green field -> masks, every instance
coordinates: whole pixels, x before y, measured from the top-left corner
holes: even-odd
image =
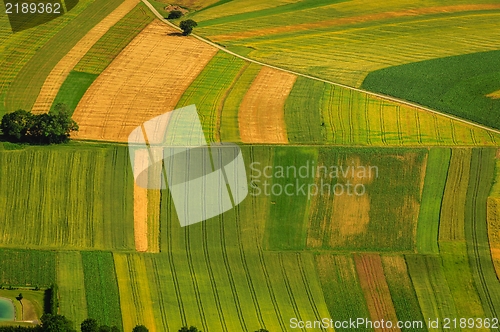
[[[0,178],[0,208],[3,212],[0,217],[0,226],[3,230],[0,240],[4,247],[81,249],[85,248],[104,249],[134,249],[133,230],[133,186],[128,153],[125,147],[105,146],[101,147],[90,144],[76,144],[57,147],[32,147],[22,150],[0,151],[0,170],[2,174]]]
[[[494,177],[495,155],[495,150],[491,149],[475,149],[472,151],[471,166],[471,171],[467,195],[465,221],[465,232],[467,244],[467,249],[471,270],[479,297],[483,306],[484,311],[487,316],[495,317],[500,310],[500,285],[493,264],[488,244],[487,220],[485,207]]]
[[[48,251],[16,250],[0,249],[0,259],[2,266],[0,273],[0,281],[3,286],[22,286],[43,287],[47,288],[56,282],[56,253]]]
[[[450,163],[451,153],[450,149],[435,149],[430,149],[428,157],[421,203],[417,231],[417,249],[419,253],[426,254],[437,254],[439,251],[437,244],[441,211],[441,202],[445,188],[446,179]]]
[[[487,96],[492,93],[500,90],[500,51],[494,51],[477,53],[441,58],[386,68],[370,73],[364,81],[362,87],[368,90],[415,102],[422,105],[480,123],[500,130],[500,99]]]
[[[86,301],[88,313],[88,317],[96,319],[100,324],[104,324],[110,326],[116,326],[122,329],[122,317],[120,313],[120,301],[118,289],[117,278],[112,253],[108,252],[95,251],[93,252],[81,252],[84,280]]]

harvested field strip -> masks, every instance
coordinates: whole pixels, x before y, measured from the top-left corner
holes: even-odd
[[[72,118],[79,123],[80,131],[75,137],[79,138],[118,141],[126,141],[130,132],[145,121],[174,109],[183,93],[215,54],[217,50],[193,38],[186,38],[176,35],[177,31],[158,21],[155,21],[149,25],[128,45],[93,83],[78,105]]]
[[[53,69],[87,33],[106,17],[121,4],[124,0],[96,0],[52,38],[40,48],[30,60],[19,72],[15,79],[10,86],[5,99],[5,106],[8,111],[20,109],[31,110],[43,86],[45,81]],[[73,68],[74,64],[67,68],[67,74]],[[57,89],[51,92],[54,98],[57,93]],[[47,106],[47,112],[51,105],[51,99]],[[59,84],[62,84],[66,75],[65,74]]]
[[[154,16],[143,3],[139,3],[126,15],[108,30],[90,49],[76,65],[74,71],[84,72],[92,74],[101,74],[106,68],[127,45],[149,24],[153,21]]]
[[[114,325],[123,330],[122,323],[122,316],[120,310],[120,304],[119,293],[113,257],[112,253],[106,252],[92,251],[94,252],[81,252],[84,272],[84,277],[86,294],[88,313],[88,317],[96,319],[98,323],[112,326]]]
[[[286,101],[285,108],[285,119],[289,140],[293,143],[323,143],[322,131],[321,106],[321,100],[326,83],[311,80],[303,77],[299,77],[293,87]]]
[[[56,253],[49,251],[17,250],[0,249],[0,260],[2,263],[2,267],[0,271],[0,283],[5,286],[7,285],[18,286],[30,286],[49,287],[56,282]]]
[[[266,67],[263,67],[255,79],[245,95],[240,106],[239,115],[239,130],[242,142],[247,143],[288,143],[286,124],[286,117],[285,102],[297,78],[296,76],[291,74]]]
[[[145,260],[143,255],[135,254],[119,254],[115,253],[113,254],[117,277],[118,286],[120,297],[120,306],[122,313],[123,326],[125,331],[130,331],[137,325],[145,325],[150,331],[155,332],[156,330],[155,318],[153,312],[153,304],[151,300],[151,292],[149,286]]]
[[[266,249],[274,250],[303,249],[306,243],[306,230],[309,211],[309,201],[308,190],[309,184],[313,184],[314,180],[311,173],[306,178],[292,172],[288,176],[276,177],[269,179],[264,176],[254,180],[254,184],[260,189],[262,195],[270,196],[272,204],[270,208],[269,216],[266,225],[266,237],[264,241]],[[286,168],[289,165],[295,165],[297,169],[300,167],[316,164],[318,157],[318,149],[309,147],[309,148],[276,147],[274,165]],[[284,194],[284,187],[290,184],[292,185],[286,188],[292,195]],[[304,191],[298,191],[301,187]],[[264,165],[258,168],[263,169]]]
[[[316,256],[316,269],[322,285],[324,297],[330,313],[330,317],[337,321],[342,321],[360,317],[369,317],[369,313],[356,271],[354,262],[352,256],[348,255],[342,255],[322,254]],[[339,329],[335,331],[347,331],[350,329]],[[367,329],[358,329],[361,331],[371,331]]]
[[[319,188],[324,187],[323,192],[311,197],[309,204],[307,219],[307,247],[312,248],[331,249],[355,251],[414,251],[415,235],[420,197],[420,190],[423,179],[421,174],[427,150],[421,149],[387,149],[367,148],[354,150],[331,147],[320,147],[318,151],[318,160],[313,167],[327,167],[327,171],[317,171],[315,182]],[[279,230],[279,234],[283,237],[283,230]],[[358,189],[353,189],[356,185],[361,185]],[[397,199],[393,193],[398,192]],[[329,186],[331,193],[327,195]],[[390,178],[385,177],[390,173]],[[350,196],[348,190],[352,191]],[[360,195],[355,194],[354,190]]]
[[[23,67],[30,61],[40,48],[61,31],[65,31],[68,24],[77,17],[84,12],[93,1],[89,0],[82,0],[77,7],[68,13],[56,19],[28,30],[13,34],[6,15],[2,15],[0,19],[1,24],[0,31],[0,38],[2,41],[2,50],[0,53],[0,65],[3,69],[0,73],[0,116],[11,109],[7,110],[5,107],[5,95],[12,82]],[[102,4],[99,0],[98,5]]]
[[[474,149],[472,152],[470,180],[467,193],[465,225],[465,232],[467,243],[467,248],[471,270],[476,288],[482,303],[486,317],[497,317],[500,312],[500,285],[498,281],[492,261],[491,255],[488,244],[487,219],[486,213],[487,199],[494,178],[495,154],[495,149]]]
[[[400,321],[417,322],[424,322],[424,320],[413,285],[408,274],[406,263],[404,257],[400,256],[382,256],[382,261],[385,275],[398,320]],[[426,325],[423,325],[422,328],[415,326],[412,328],[402,328],[402,331],[426,331]]]
[[[4,176],[0,177],[1,190],[0,208],[3,212],[0,217],[0,223],[3,230],[0,240],[3,246],[37,248],[80,249],[84,248],[103,249],[134,249],[133,224],[133,186],[128,152],[126,147],[97,147],[74,145],[55,147],[36,147],[15,151],[1,151],[0,170]]]
[[[372,321],[387,321],[396,322],[397,320],[396,312],[394,307],[389,289],[384,273],[380,256],[375,254],[368,254],[364,255],[355,255],[354,259],[359,280],[364,293],[368,309],[370,313],[370,317]],[[375,329],[382,331],[402,331],[398,328],[392,328],[390,329]]]
[[[440,249],[440,254],[442,261],[444,274],[445,274],[449,288],[454,299],[458,317],[486,317],[474,283],[469,264],[467,252],[467,246],[465,240],[449,242],[440,241],[439,245]],[[469,329],[470,332],[475,329]],[[467,329],[462,330],[467,332]]]
[[[52,105],[52,110],[57,105],[61,103],[65,104],[68,108],[71,115],[76,108],[79,102],[87,90],[98,76],[99,75],[75,71],[71,71],[62,85],[59,91],[56,96]]]
[[[137,5],[138,0],[124,0],[121,4],[86,33],[67,53],[52,69],[44,82],[33,106],[32,111],[36,113],[48,112],[49,111],[56,96],[63,83],[70,72],[75,66],[89,50],[108,30]]]
[[[239,78],[232,86],[223,104],[220,127],[220,140],[224,142],[240,142],[241,140],[239,129],[239,123],[238,121],[240,105],[247,91],[258,74],[261,70],[261,66],[254,64],[250,64],[241,69]]]
[[[437,244],[439,227],[439,222],[441,211],[441,201],[443,196],[448,170],[450,164],[451,152],[449,148],[431,148],[429,152],[427,163],[422,200],[418,220],[416,245],[418,253],[438,253],[439,249]]]
[[[446,241],[465,240],[465,230],[464,225],[466,193],[469,181],[471,150],[454,148],[451,152],[450,166],[448,172],[441,209],[439,228],[439,241]]]
[[[245,61],[224,52],[218,52],[210,61],[203,70],[184,93],[175,108],[179,108],[193,104],[196,105],[206,137],[209,142],[216,142],[220,141],[219,132],[221,117],[221,110],[223,106],[224,100],[232,86],[236,83],[239,73],[245,65]]]
[[[408,270],[425,320],[439,318],[441,322],[444,317],[458,317],[453,297],[448,286],[441,262],[440,256],[434,255],[407,255],[405,256],[408,267]]]
[[[76,252],[57,252],[57,282],[59,293],[60,313],[72,321],[78,324],[88,317],[83,267],[80,253],[75,251]]]

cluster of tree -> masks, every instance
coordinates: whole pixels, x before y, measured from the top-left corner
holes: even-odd
[[[73,327],[73,323],[64,316],[56,314],[44,314],[41,318],[41,324],[36,326],[29,327],[15,326],[6,326],[0,327],[0,332],[78,332]],[[94,319],[87,319],[81,323],[81,332],[121,332],[121,330],[115,326],[111,327],[104,325],[99,326]],[[131,332],[148,332],[148,329],[144,325],[138,325]]]
[[[197,22],[191,19],[186,20],[182,21],[181,21],[179,26],[183,32],[182,34],[185,36],[186,36],[192,33],[193,28],[197,26]]]
[[[32,144],[55,144],[68,142],[71,132],[78,130],[78,126],[74,120],[72,120],[68,112],[64,110],[57,112],[46,114],[46,113],[36,115],[23,110],[18,110],[4,115],[0,123],[0,128],[3,132],[4,138],[12,142],[24,142]]]
[[[174,11],[170,11],[168,16],[167,19],[177,19],[183,16],[183,13],[181,11],[177,10],[172,10]]]

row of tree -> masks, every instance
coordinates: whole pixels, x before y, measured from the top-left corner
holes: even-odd
[[[0,123],[0,127],[6,140],[13,142],[36,144],[54,144],[63,143],[68,141],[71,133],[78,130],[78,126],[75,121],[71,119],[71,115],[67,111],[63,110],[53,113],[33,114],[23,110],[19,110],[4,115]]]

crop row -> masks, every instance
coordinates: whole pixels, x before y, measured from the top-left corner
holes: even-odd
[[[0,208],[3,212],[0,218],[0,225],[3,230],[0,240],[3,246],[37,248],[70,248],[74,249],[91,248],[101,249],[108,248],[125,249],[134,248],[133,227],[132,179],[127,149],[123,147],[87,148],[76,149],[70,146],[45,149],[37,147],[16,151],[2,151],[0,159],[0,189],[1,195]]]

